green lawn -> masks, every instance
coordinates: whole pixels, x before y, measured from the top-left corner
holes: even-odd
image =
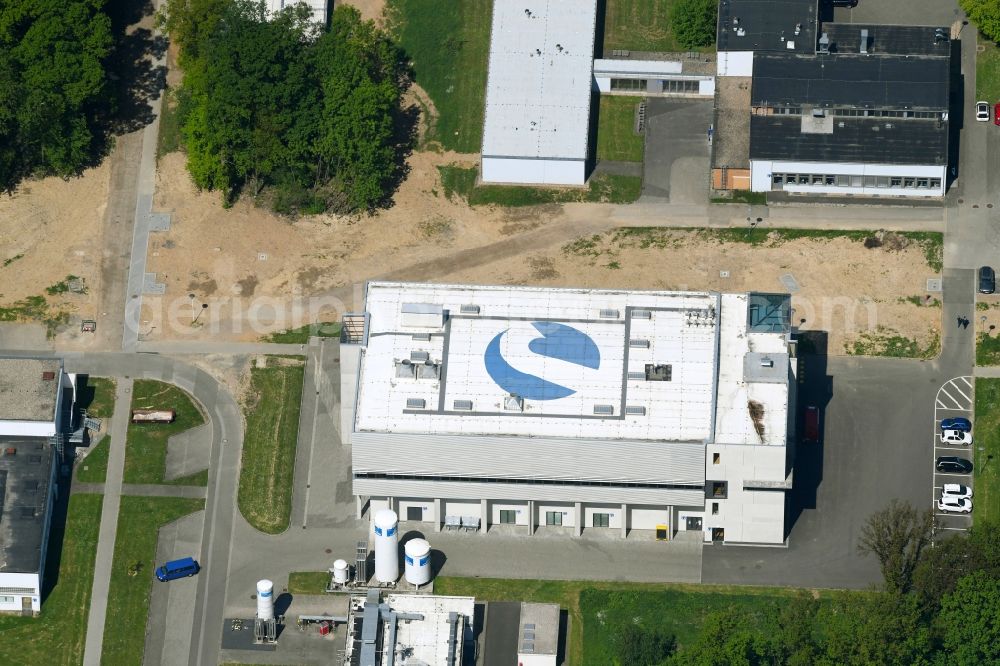
[[[634,132],[636,106],[642,101],[637,97],[622,97],[602,96],[600,100],[597,142],[597,160],[642,162],[644,149],[643,137]]]
[[[437,0],[389,0],[387,10],[391,30],[411,61],[415,82],[427,92],[437,111],[437,117],[432,119],[425,140],[439,143],[443,149],[474,154],[480,150],[492,14],[492,0],[450,0],[444,4]]]
[[[444,193],[449,199],[456,195],[465,198],[471,206],[494,205],[513,207],[558,203],[582,202],[627,203],[635,201],[641,193],[641,177],[610,175],[596,175],[591,177],[587,188],[563,188],[559,189],[522,186],[492,185],[476,185],[477,167],[439,166]]]
[[[504,579],[441,577],[435,580],[435,593],[447,595],[470,595],[484,601],[532,601],[558,604],[570,614],[570,634],[567,647],[567,664],[612,664],[610,642],[614,635],[615,625],[609,620],[616,617],[662,627],[675,634],[680,645],[694,638],[707,614],[734,605],[750,609],[791,597],[799,592],[791,589],[724,586],[577,581],[510,580]],[[598,619],[598,611],[605,611],[604,622]]]
[[[977,378],[975,386],[975,410],[974,493],[974,522],[989,520],[995,524],[1000,523],[1000,378]]]
[[[77,398],[77,403],[80,408],[86,410],[89,416],[104,419],[112,418],[115,402],[115,396],[116,384],[114,379],[108,378],[88,377],[85,385],[80,388]]]
[[[325,571],[305,571],[301,572],[289,572],[288,592],[292,594],[324,594],[327,586],[330,581],[330,574]]]
[[[83,483],[105,483],[110,446],[110,437],[105,435],[97,445],[91,445],[92,449],[78,466],[76,472],[76,476],[77,480]]]
[[[173,435],[205,423],[205,418],[197,405],[187,393],[174,385],[154,380],[135,380],[133,387],[132,409],[150,408],[165,409],[174,409],[176,413],[175,422],[168,424],[130,424],[128,428],[124,476],[124,483],[150,484],[205,485],[208,476],[201,473],[168,482],[164,480],[166,460],[167,440]]]
[[[260,531],[271,534],[283,532],[289,526],[294,466],[304,369],[301,357],[285,358],[267,357],[267,368],[251,368],[251,385],[243,408],[246,421],[238,494],[239,509],[248,522]]]
[[[181,150],[183,143],[183,138],[181,130],[183,123],[179,107],[178,91],[169,88],[164,90],[163,99],[161,110],[156,155],[158,159],[169,153]]]
[[[985,100],[993,104],[1000,102],[1000,48],[981,36],[979,45],[985,47],[984,51],[976,54],[976,80],[977,100]]]
[[[991,335],[985,332],[982,332],[977,335],[976,356],[976,365],[983,366],[987,366],[1000,365],[1000,335]]]
[[[686,50],[675,41],[670,25],[670,10],[676,0],[606,0],[604,36],[604,56],[608,57],[613,49],[641,51],[677,52]],[[714,45],[697,49],[704,52],[714,52],[715,48]]]
[[[293,329],[272,333],[262,338],[262,342],[285,344],[307,344],[310,337],[328,337],[339,338],[342,326],[341,322],[318,322]]]
[[[6,615],[0,615],[0,663],[28,666],[68,666],[82,663],[101,515],[103,495],[74,494],[69,499],[65,529],[56,529],[61,522],[54,517],[47,559],[45,587],[51,589],[43,599],[41,617],[34,618]]]
[[[121,666],[142,664],[151,585],[160,584],[155,578],[155,555],[159,527],[204,508],[204,500],[184,498],[123,496],[121,501],[108,599],[107,616],[104,632],[102,663]]]

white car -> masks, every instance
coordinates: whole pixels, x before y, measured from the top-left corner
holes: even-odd
[[[976,103],[976,120],[980,122],[988,122],[990,119],[990,106],[988,102],[984,101],[980,101]]]
[[[967,486],[955,483],[947,483],[943,485],[942,492],[942,496],[970,499],[973,497],[973,490]]]
[[[973,444],[973,438],[971,432],[956,430],[943,430],[941,436],[942,442],[954,446],[968,446]]]
[[[972,510],[972,501],[967,498],[944,495],[937,503],[938,510],[942,512],[955,513],[970,513]]]

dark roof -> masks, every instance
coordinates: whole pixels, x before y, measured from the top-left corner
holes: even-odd
[[[494,602],[490,601],[488,606],[483,653],[483,666],[508,666],[517,662],[520,613],[521,607],[520,602]]]
[[[950,39],[940,40],[935,39],[935,30],[944,30],[944,35],[951,36],[949,27],[925,26],[906,26],[847,23],[823,23],[819,32],[829,37],[831,53],[860,53],[861,30],[868,30],[867,50],[869,54],[929,56],[948,56],[951,50]]]
[[[748,296],[748,332],[769,332],[789,333],[791,329],[791,295],[785,294],[750,292]]]
[[[41,565],[42,543],[46,531],[44,522],[49,511],[50,489],[52,478],[53,450],[51,445],[42,439],[0,437],[0,517],[0,572],[39,573]],[[6,452],[12,449],[16,452],[10,455]]]
[[[814,53],[816,45],[817,0],[722,0],[719,4],[719,19],[717,39],[718,51],[737,51]],[[788,41],[793,42],[794,48],[788,49]],[[800,26],[799,34],[795,35],[796,25]],[[738,30],[746,31],[743,36],[738,35]]]
[[[892,118],[858,118],[838,117],[832,119],[833,131],[829,133],[802,133],[803,119],[798,116],[769,115],[751,117],[750,158],[821,162],[856,162],[880,164],[946,165],[948,124],[932,120],[903,120]]]
[[[778,105],[888,109],[916,109],[943,111],[948,110],[950,74],[949,60],[945,58],[846,55],[824,56],[766,55],[755,56],[751,105]]]

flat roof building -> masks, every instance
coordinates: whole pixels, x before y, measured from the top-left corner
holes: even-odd
[[[489,182],[581,185],[586,181],[597,6],[597,0],[497,0],[493,5],[492,31],[489,56],[482,149],[482,179]]]
[[[351,445],[355,495],[391,507],[405,519],[432,521],[437,529],[448,516],[478,517],[483,527],[508,521],[534,528],[558,509],[564,527],[630,530],[682,525],[704,531],[707,539],[775,543],[784,540],[784,490],[790,487],[786,449],[789,434],[792,366],[789,359],[790,308],[787,295],[505,287],[372,282],[367,286],[364,313],[346,316],[342,357],[342,432]]]

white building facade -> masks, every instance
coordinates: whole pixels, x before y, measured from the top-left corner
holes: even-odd
[[[789,358],[789,299],[784,295],[621,291],[385,283],[368,284],[365,312],[346,316],[341,352],[342,435],[352,448],[353,483],[359,510],[392,507],[403,520],[430,522],[437,528],[460,525],[487,530],[493,525],[522,526],[527,534],[559,527],[578,536],[584,530],[609,530],[624,537],[633,530],[653,530],[668,539],[678,530],[701,530],[706,540],[781,544],[785,535],[785,495],[791,486],[789,446],[794,365]]]

